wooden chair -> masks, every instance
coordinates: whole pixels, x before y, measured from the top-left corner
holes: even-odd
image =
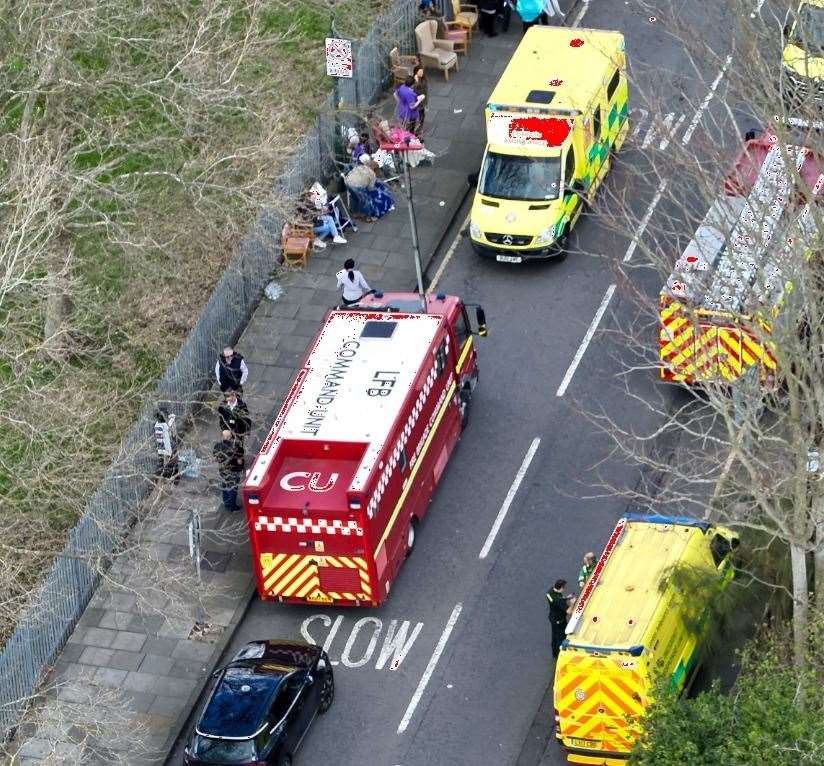
[[[283,265],[288,266],[294,266],[305,268],[308,264],[309,256],[315,235],[312,225],[302,222],[287,223],[283,226],[281,244],[283,256]]]
[[[477,25],[479,17],[479,10],[477,5],[460,3],[460,0],[451,0],[453,13],[454,23],[462,27],[467,30],[471,40],[471,33],[473,28]]]
[[[453,50],[457,53],[468,54],[471,32],[466,26],[454,21],[447,21],[443,20],[444,32],[444,39],[453,43]]]
[[[402,55],[396,46],[389,53],[391,67],[394,80],[394,85],[402,84],[406,79],[414,74],[414,68],[418,63],[418,58],[413,55]]]

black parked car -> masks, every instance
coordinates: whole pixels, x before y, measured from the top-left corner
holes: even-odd
[[[247,644],[229,664],[213,673],[216,680],[184,753],[184,763],[190,766],[290,766],[293,757],[316,715],[327,711],[334,700],[334,681],[332,667],[327,655],[319,647],[298,642],[259,641]]]

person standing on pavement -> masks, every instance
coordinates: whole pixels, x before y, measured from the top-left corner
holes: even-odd
[[[419,136],[422,134],[425,120],[426,108],[426,100],[428,97],[428,83],[425,72],[425,69],[421,64],[414,67],[412,88],[419,100],[418,111],[418,119],[415,132]]]
[[[414,77],[410,76],[396,89],[395,94],[397,102],[397,114],[403,129],[417,135],[419,115],[419,107],[426,97],[416,94],[413,88],[414,81]]]
[[[234,389],[228,389],[224,396],[224,402],[218,409],[219,427],[223,430],[228,430],[242,444],[243,439],[252,426],[247,404],[239,397]]]
[[[218,384],[224,393],[231,388],[240,393],[243,393],[243,386],[248,376],[248,368],[242,355],[234,351],[231,346],[226,346],[215,364],[215,373]]]
[[[549,619],[551,631],[552,655],[557,660],[561,645],[565,637],[565,630],[568,619],[568,600],[563,591],[567,584],[565,580],[557,579],[551,589],[547,591],[546,596],[549,606]]]
[[[523,31],[525,32],[532,26],[536,24],[548,24],[548,19],[544,10],[544,0],[517,0],[516,9],[523,22]]]
[[[242,446],[229,430],[222,430],[222,440],[214,445],[213,452],[218,468],[221,486],[223,504],[227,511],[232,512],[239,510],[237,499],[237,492],[244,468],[244,455]]]
[[[479,28],[486,33],[487,37],[496,37],[497,33],[495,30],[495,21],[498,10],[498,0],[479,0],[478,6],[480,14],[479,17]]]
[[[504,33],[508,32],[511,20],[511,16],[516,0],[498,0],[497,9],[497,14],[501,21],[501,28]]]
[[[344,264],[344,268],[337,273],[337,288],[342,290],[342,304],[348,306],[358,303],[371,289],[360,271],[355,269],[355,261],[352,259],[347,259]]]
[[[596,558],[594,552],[589,552],[584,555],[582,566],[578,575],[578,583],[579,589],[583,590],[584,586],[591,576],[596,564]]]

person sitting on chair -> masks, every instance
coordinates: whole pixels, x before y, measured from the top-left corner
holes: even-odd
[[[373,222],[395,208],[394,199],[386,186],[382,181],[378,181],[376,174],[377,166],[368,154],[362,154],[358,164],[344,176],[344,184],[355,194],[362,212],[368,222]]]
[[[338,228],[331,206],[325,198],[325,192],[320,196],[316,188],[320,184],[314,184],[312,188],[301,196],[298,203],[298,214],[312,224],[315,235],[314,245],[319,249],[326,248],[326,243],[322,240],[326,237],[331,237],[334,244],[347,244],[347,240],[342,235]]]

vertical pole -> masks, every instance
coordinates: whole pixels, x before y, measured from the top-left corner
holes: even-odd
[[[414,211],[411,178],[406,152],[401,152],[403,159],[405,185],[412,236],[414,257],[417,279],[417,286],[421,301],[422,311],[426,314],[426,300],[424,292],[422,270],[418,239],[417,232],[416,219]]]

